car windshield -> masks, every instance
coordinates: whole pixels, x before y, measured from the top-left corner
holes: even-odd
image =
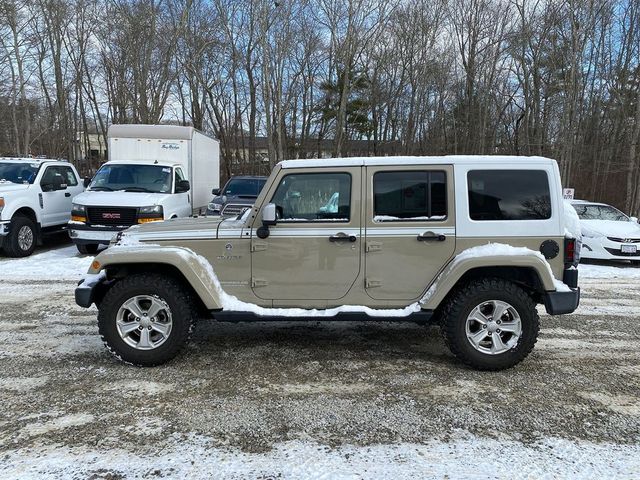
[[[117,191],[121,190],[135,192],[170,193],[172,182],[172,168],[155,165],[115,164],[103,165],[98,171],[89,186],[89,190],[100,191]]]
[[[228,181],[223,191],[223,195],[236,196],[249,196],[256,197],[258,196],[266,181],[266,179],[249,179],[235,178]]]
[[[5,181],[20,184],[32,184],[35,179],[39,168],[39,164],[29,163],[0,162],[0,181]]]
[[[583,220],[600,220],[623,221],[628,221],[629,219],[627,216],[615,208],[607,205],[579,204],[572,204],[578,214],[579,218]]]

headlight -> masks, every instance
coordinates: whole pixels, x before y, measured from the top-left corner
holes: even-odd
[[[140,207],[138,211],[138,224],[156,221],[160,221],[164,220],[163,207],[160,205],[153,206]]]
[[[222,205],[218,203],[214,203],[212,202],[208,204],[208,209],[214,212],[220,212],[221,210]]]
[[[72,222],[77,222],[86,223],[86,205],[72,204],[71,219]]]

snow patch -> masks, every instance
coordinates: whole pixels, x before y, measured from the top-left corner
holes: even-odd
[[[86,424],[91,423],[95,420],[94,416],[89,414],[72,414],[56,418],[47,422],[41,423],[30,424],[24,427],[21,432],[29,436],[35,436],[45,434],[49,432],[62,430],[70,427],[86,425]]]
[[[49,381],[48,377],[45,376],[41,377],[8,377],[0,379],[0,389],[9,390],[20,393],[24,393],[30,391],[38,389],[45,385]]]
[[[3,456],[3,477],[28,479],[89,478],[96,472],[111,473],[114,477],[145,478],[152,473],[161,477],[202,479],[211,478],[211,471],[219,478],[271,478],[294,479],[330,478],[401,478],[406,479],[437,478],[576,478],[637,478],[640,468],[640,446],[635,444],[621,445],[551,438],[528,444],[507,440],[496,440],[467,435],[449,442],[433,440],[424,444],[406,443],[361,446],[347,445],[332,448],[325,445],[297,440],[278,444],[270,451],[263,453],[248,453],[238,449],[214,447],[206,437],[192,435],[183,439],[170,436],[167,446],[156,449],[152,455],[140,455],[117,447],[107,451],[87,446],[79,447],[48,445],[6,451]],[[487,452],[501,452],[494,456]]]
[[[79,280],[88,269],[93,260],[92,256],[80,256],[75,246],[54,249],[33,255],[29,257],[17,259],[4,259],[0,260],[0,279],[9,279],[14,280],[18,278],[37,279],[42,279]]]

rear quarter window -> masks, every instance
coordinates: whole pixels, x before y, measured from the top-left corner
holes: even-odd
[[[542,170],[474,170],[468,172],[468,195],[470,218],[477,221],[485,221],[542,220],[551,218],[552,210],[548,174]]]

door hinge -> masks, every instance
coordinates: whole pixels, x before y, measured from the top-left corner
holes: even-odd
[[[266,243],[261,243],[253,242],[251,246],[251,250],[252,252],[263,251],[267,250],[268,246],[268,244]]]
[[[366,251],[368,252],[381,251],[382,249],[382,243],[380,242],[366,242]]]
[[[365,279],[365,288],[372,288],[381,287],[382,285],[382,281],[374,279]]]
[[[268,283],[266,280],[253,278],[251,280],[252,289],[253,288],[263,287],[268,285]]]

